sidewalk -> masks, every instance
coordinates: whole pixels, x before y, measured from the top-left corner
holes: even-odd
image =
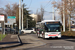
[[[21,50],[29,48],[41,46],[46,44],[45,43],[41,41],[37,38],[33,37],[35,36],[27,35],[18,35],[20,36],[16,35],[12,35],[11,34],[7,35],[1,42],[0,40],[0,48],[4,48],[2,49],[4,50]],[[21,44],[21,42],[22,42],[22,43]],[[15,46],[16,46],[16,47],[15,48]],[[1,49],[0,49],[0,50],[1,50]]]
[[[4,48],[13,47],[19,45],[20,45],[19,38],[18,40],[18,35],[9,34],[1,41],[0,42],[0,48]]]
[[[45,43],[41,41],[37,38],[33,37],[35,36],[27,35],[21,35],[19,36],[23,44],[24,45],[20,46],[10,49],[13,50],[23,50],[29,48],[37,47],[40,46],[45,45]]]
[[[37,47],[40,46],[45,45],[45,43],[41,41],[37,38],[33,37],[35,36],[27,35],[19,35],[20,38],[22,42],[22,45],[16,47],[10,48],[12,47],[4,49],[5,50],[23,50],[29,48]],[[15,40],[16,40],[16,39],[15,38]]]

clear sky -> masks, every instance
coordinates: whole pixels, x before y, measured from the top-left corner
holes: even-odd
[[[51,20],[52,18],[52,13],[47,13],[50,12],[52,12],[52,6],[51,2],[54,1],[54,0],[24,0],[23,3],[24,3],[28,6],[25,6],[30,9],[27,9],[33,11],[31,12],[35,14],[37,9],[40,11],[41,4],[45,9],[45,11],[49,11],[47,12],[45,12],[44,17],[45,20]],[[6,4],[10,4],[10,5],[14,3],[19,3],[19,0],[0,0],[0,9],[1,7],[4,8]],[[59,16],[58,11],[57,12],[56,10],[55,15],[58,19],[57,15],[58,16]],[[59,0],[55,0],[55,1],[59,2],[57,1],[61,1]],[[49,1],[50,1],[50,2],[49,3]],[[31,4],[30,5],[30,3],[31,3]]]

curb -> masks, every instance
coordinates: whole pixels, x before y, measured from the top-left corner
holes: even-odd
[[[19,44],[9,46],[1,47],[0,48],[0,49],[7,48],[19,46],[23,45],[22,44],[22,42],[18,34],[17,37]]]
[[[23,44],[19,36],[21,35],[18,35],[18,40],[22,46],[22,44]]]

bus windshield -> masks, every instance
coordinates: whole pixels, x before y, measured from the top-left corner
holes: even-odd
[[[46,24],[45,26],[45,30],[48,32],[60,32],[60,24]]]

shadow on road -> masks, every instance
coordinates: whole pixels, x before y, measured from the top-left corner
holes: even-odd
[[[66,41],[75,42],[75,37],[73,36],[74,37],[70,36],[62,36],[62,39]]]
[[[67,40],[65,41],[75,42],[75,40]]]
[[[0,49],[12,48],[13,47],[21,46],[23,44],[18,43],[17,45],[16,43],[18,42],[9,42],[5,43],[0,44],[1,45],[2,45],[4,46],[0,47]],[[11,44],[15,44],[15,45],[11,45]],[[5,44],[5,47],[4,45]]]
[[[26,33],[24,34],[19,34],[19,36],[31,35],[33,33]],[[35,34],[34,32],[33,34]]]
[[[33,44],[31,43],[22,43],[22,42],[19,36],[21,35],[18,35],[19,41],[15,41],[11,42],[13,41],[9,42],[0,42],[1,47],[0,48],[1,49],[6,50],[4,49],[11,48],[21,46],[27,44],[25,45],[29,44]]]
[[[19,43],[18,41],[13,41],[15,42],[0,42],[0,45],[8,44],[12,44]]]
[[[42,39],[45,40],[63,40],[73,42],[75,42],[75,37],[63,36],[60,38],[52,38]]]

